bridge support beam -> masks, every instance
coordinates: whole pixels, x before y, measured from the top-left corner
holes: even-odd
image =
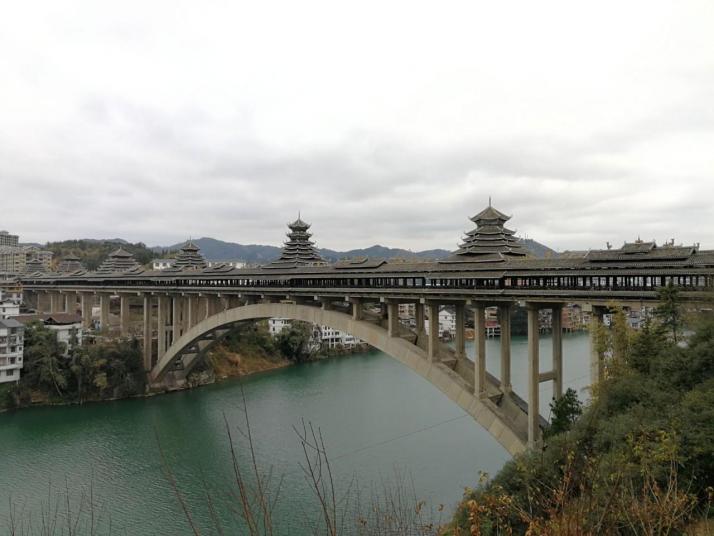
[[[486,396],[486,336],[485,313],[485,308],[483,304],[478,303],[474,305],[474,328],[475,348],[474,373],[475,371],[474,382],[474,394],[478,397],[482,397]]]
[[[428,309],[429,322],[428,335],[428,355],[429,361],[433,363],[438,361],[439,331],[439,304],[435,302],[428,302]]]
[[[512,391],[511,374],[511,304],[499,305],[500,343],[500,388],[503,393],[508,393]]]
[[[465,303],[457,303],[455,306],[455,349],[457,358],[462,359],[466,356],[465,345]]]
[[[188,329],[190,329],[194,326],[199,322],[199,297],[191,295],[187,297],[187,313]]]
[[[599,306],[593,306],[592,309],[590,331],[590,359],[591,381],[591,385],[598,383],[604,379],[604,357],[597,339],[599,334],[606,308]]]
[[[389,337],[397,337],[399,334],[399,304],[391,301],[387,303],[388,325],[388,333]]]
[[[48,303],[48,296],[47,292],[41,291],[37,291],[36,294],[37,298],[36,299],[36,309],[37,313],[43,313],[48,312],[50,307]]]
[[[122,336],[129,336],[130,312],[130,296],[125,294],[120,294],[120,331]]]
[[[94,301],[94,295],[90,293],[84,292],[81,295],[81,302],[82,324],[83,329],[87,329],[91,328],[92,324],[92,309]]]
[[[561,304],[552,308],[552,369],[554,374],[553,385],[553,399],[559,399],[563,393],[563,357],[562,334],[562,315],[563,309]]]
[[[151,294],[145,293],[143,297],[143,362],[145,371],[148,372],[152,369],[152,353],[153,341],[152,318],[153,314],[152,309],[153,304]]]
[[[540,378],[539,367],[539,308],[536,304],[530,303],[527,305],[528,311],[528,444],[530,448],[536,447],[540,440],[539,391]]]
[[[172,299],[172,314],[171,345],[181,336],[182,326],[182,320],[183,298],[179,296],[174,296]]]
[[[157,298],[157,362],[162,358],[167,348],[167,330],[166,326],[167,322],[168,303],[169,297],[160,295]]]
[[[109,308],[111,295],[108,293],[100,293],[99,297],[100,305],[100,329],[104,330],[108,330],[110,328],[109,323]]]
[[[358,321],[363,319],[363,315],[362,302],[360,298],[352,298],[349,300],[352,305],[352,320]]]
[[[418,302],[415,305],[415,313],[416,331],[418,336],[423,335],[425,330],[425,308],[424,303]]]
[[[50,312],[55,313],[62,312],[63,302],[63,296],[58,292],[52,292],[50,295]]]

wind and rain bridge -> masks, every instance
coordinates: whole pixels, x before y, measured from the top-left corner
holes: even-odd
[[[87,271],[71,262],[63,272],[27,274],[22,280],[24,291],[39,312],[69,311],[80,305],[84,326],[92,325],[92,308],[98,301],[101,327],[109,326],[110,300],[118,300],[120,333],[129,336],[131,305],[143,307],[144,364],[154,389],[180,385],[205,352],[239,322],[278,317],[325,325],[349,333],[388,354],[427,379],[481,424],[512,454],[538,444],[545,422],[540,415],[539,384],[551,380],[556,398],[563,394],[562,309],[566,303],[581,303],[592,309],[591,322],[600,323],[610,304],[657,303],[659,289],[670,284],[679,290],[681,298],[696,304],[714,287],[714,250],[703,251],[697,246],[658,245],[638,240],[616,249],[592,250],[581,255],[540,259],[530,256],[506,224],[510,218],[490,205],[471,219],[475,224],[452,257],[432,262],[398,262],[363,258],[343,260],[332,264],[323,261],[311,240],[310,225],[299,219],[292,223],[280,259],[259,267],[238,269],[228,266],[208,267],[196,246],[189,241],[182,249],[173,268],[154,272],[138,265],[130,253],[118,248],[96,271]],[[522,399],[511,387],[511,312],[518,303],[528,310],[528,391]],[[486,372],[486,307],[498,307],[501,330],[499,377]],[[552,309],[552,370],[540,373],[539,336],[539,309]],[[456,331],[453,348],[439,341],[438,309],[447,304],[455,309]],[[473,314],[475,333],[475,357],[472,361],[465,352],[465,315]],[[602,379],[606,362],[593,343],[591,354],[591,382]],[[399,323],[399,304],[415,304],[416,328]]]

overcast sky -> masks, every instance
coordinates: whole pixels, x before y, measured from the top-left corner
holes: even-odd
[[[62,1],[5,3],[0,21],[0,224],[26,241],[115,237],[159,246],[204,236],[245,243],[281,244],[287,223],[299,213],[312,224],[317,246],[341,250],[378,244],[414,249],[453,248],[492,195],[494,206],[512,215],[511,228],[558,249],[596,248],[638,238],[700,243],[714,249],[714,1],[558,1],[336,1]]]

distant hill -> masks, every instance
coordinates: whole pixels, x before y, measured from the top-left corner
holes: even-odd
[[[241,260],[251,263],[263,263],[272,261],[279,257],[281,249],[275,246],[261,245],[244,245],[206,237],[192,240],[200,249],[206,259],[222,261],[229,260]],[[435,260],[445,258],[451,255],[450,251],[442,249],[435,249],[416,252],[398,248],[391,248],[379,245],[375,245],[368,248],[339,251],[327,249],[319,249],[320,254],[327,260],[334,261],[344,258],[363,257],[390,259],[398,258],[409,259]],[[537,257],[553,256],[558,255],[555,251],[531,239],[523,239],[523,245]],[[167,246],[158,246],[151,248],[159,256],[170,255],[172,251],[177,251],[185,242]]]

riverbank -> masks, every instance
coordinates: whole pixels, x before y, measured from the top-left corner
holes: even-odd
[[[76,405],[155,396],[169,392],[187,390],[233,378],[244,377],[288,367],[298,363],[319,360],[367,350],[370,347],[359,347],[349,350],[328,350],[317,352],[305,352],[308,340],[301,330],[291,330],[287,347],[281,337],[273,338],[261,322],[254,325],[238,326],[199,363],[184,383],[166,388],[149,389],[146,383],[146,372],[142,367],[138,341],[111,341],[86,347],[78,347],[63,355],[63,348],[53,344],[45,329],[35,325],[27,338],[25,366],[19,384],[0,384],[0,412],[31,407]]]

